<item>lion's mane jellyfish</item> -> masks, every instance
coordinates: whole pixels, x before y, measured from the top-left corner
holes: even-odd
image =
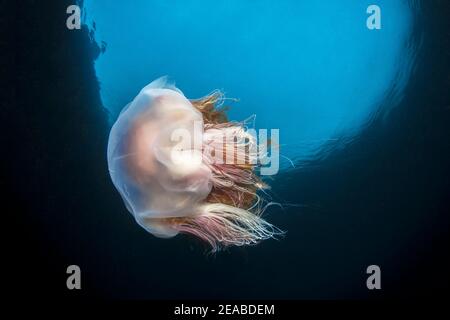
[[[257,243],[262,240],[279,235],[281,231],[260,217],[264,210],[258,192],[269,187],[257,175],[258,163],[255,149],[256,139],[246,131],[244,122],[234,122],[228,121],[222,105],[224,98],[220,91],[216,91],[203,98],[196,100],[188,100],[178,88],[168,83],[165,77],[154,81],[142,89],[136,98],[123,109],[111,130],[109,138],[107,156],[110,175],[126,206],[140,225],[155,236],[167,238],[174,236],[181,232],[194,235],[208,242],[214,251],[233,245],[238,246]],[[245,161],[226,162],[215,161],[219,153],[224,155],[228,152]],[[193,141],[179,138],[187,136],[194,137]]]

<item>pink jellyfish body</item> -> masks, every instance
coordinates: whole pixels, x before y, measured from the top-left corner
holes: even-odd
[[[128,210],[132,213],[139,225],[157,237],[170,238],[181,232],[194,235],[208,242],[214,251],[232,245],[240,245],[253,244],[281,233],[281,231],[260,217],[262,211],[257,191],[268,187],[255,174],[257,153],[253,147],[256,143],[255,138],[246,132],[243,123],[229,122],[220,106],[224,96],[217,91],[199,100],[188,100],[179,89],[167,82],[166,78],[160,78],[143,88],[136,98],[123,109],[111,130],[109,138],[107,156],[110,175]],[[216,161],[220,157],[225,158],[228,151],[241,161]]]

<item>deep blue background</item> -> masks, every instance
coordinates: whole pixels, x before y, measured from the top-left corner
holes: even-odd
[[[450,147],[448,142],[450,117],[449,80],[448,4],[441,1],[424,1],[414,14],[416,21],[411,30],[410,42],[423,41],[417,52],[417,61],[397,107],[390,108],[389,99],[385,101],[390,112],[377,112],[350,140],[329,152],[328,157],[308,159],[300,169],[274,177],[274,194],[304,206],[271,211],[268,219],[289,232],[282,241],[266,241],[255,247],[233,249],[215,256],[205,255],[205,247],[193,238],[182,236],[169,240],[155,239],[135,224],[108,178],[105,153],[109,126],[107,110],[103,109],[94,61],[101,61],[100,48],[89,36],[89,30],[69,31],[64,27],[68,2],[60,1],[55,7],[24,0],[19,3],[16,34],[8,36],[16,42],[15,59],[19,62],[14,70],[15,91],[3,90],[9,100],[3,105],[9,120],[4,122],[6,135],[2,165],[6,173],[4,180],[5,217],[14,223],[3,227],[8,235],[5,279],[10,297],[53,298],[68,297],[181,298],[341,298],[443,296],[449,289],[448,260],[449,221],[448,204]],[[365,286],[365,270],[368,264],[379,264],[382,270],[382,292],[369,292]],[[68,291],[65,286],[66,266],[77,263],[82,268],[83,288],[80,292]],[[219,85],[200,85],[199,95]],[[180,86],[190,92],[189,81],[181,80]],[[116,26],[126,28],[126,23],[118,19]],[[155,68],[162,67],[153,60]]]

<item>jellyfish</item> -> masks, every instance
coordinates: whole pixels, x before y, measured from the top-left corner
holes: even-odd
[[[245,122],[228,121],[223,104],[224,96],[218,89],[200,99],[190,100],[164,76],[156,80],[143,88],[140,92],[121,112],[111,129],[108,142],[107,159],[110,176],[127,209],[134,217],[137,223],[147,231],[157,237],[170,238],[180,233],[191,234],[207,242],[214,251],[229,247],[255,244],[265,239],[274,238],[284,232],[262,218],[263,208],[260,193],[269,187],[258,175],[258,154],[255,137],[246,130]],[[217,161],[219,155],[224,156],[227,152],[244,161]],[[194,139],[180,139],[188,137]]]

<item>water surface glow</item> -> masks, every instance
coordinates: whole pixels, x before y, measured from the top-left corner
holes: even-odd
[[[265,1],[243,1],[239,0],[208,3],[201,1],[136,0],[128,3],[103,0],[85,0],[86,23],[95,29],[96,40],[107,43],[106,51],[97,59],[95,67],[100,82],[102,100],[114,120],[120,111],[146,84],[163,75],[169,75],[189,98],[199,98],[217,88],[224,90],[229,97],[239,98],[239,103],[232,103],[231,119],[242,120],[253,114],[257,114],[256,123],[257,128],[279,128],[283,155],[298,161],[315,157],[326,143],[351,139],[383,108],[393,107],[398,101],[407,82],[414,59],[414,52],[409,45],[413,24],[414,1],[389,0]],[[382,9],[382,30],[372,31],[366,28],[366,8],[375,2]]]

